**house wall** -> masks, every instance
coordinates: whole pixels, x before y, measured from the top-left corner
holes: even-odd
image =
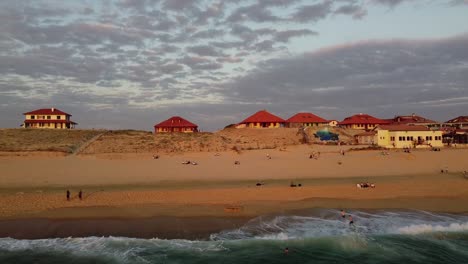
[[[356,137],[358,144],[370,145],[375,143],[377,140],[376,141],[376,136],[368,135],[364,135],[366,136],[356,136]]]
[[[155,133],[170,133],[174,132],[191,133],[196,132],[196,129],[192,127],[178,127],[174,128],[166,127],[157,127],[159,128],[155,128]]]
[[[377,137],[377,145],[388,148],[406,148],[408,147],[413,148],[416,143],[416,147],[443,147],[442,138],[442,131],[398,131],[378,130]]]
[[[46,120],[42,123],[36,123],[26,124],[25,122],[24,127],[26,128],[30,128],[47,129],[70,129],[68,128],[66,123],[47,123],[47,120]],[[75,127],[71,124],[70,123],[70,128],[74,128]]]
[[[269,122],[263,123],[257,122],[255,123],[248,123],[247,122],[246,127],[251,128],[276,128],[283,127],[284,125],[284,124],[276,122],[277,123]]]
[[[70,118],[65,115],[26,115],[26,120],[70,120],[68,119]]]
[[[322,127],[328,125],[328,123],[287,123],[286,126],[291,128],[308,127]]]

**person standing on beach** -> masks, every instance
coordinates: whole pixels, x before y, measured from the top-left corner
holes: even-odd
[[[70,191],[68,190],[67,189],[66,194],[67,201],[70,201]]]
[[[80,190],[78,196],[81,201],[82,199],[82,190]]]

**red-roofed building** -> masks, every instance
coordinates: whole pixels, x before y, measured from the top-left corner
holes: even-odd
[[[385,120],[379,119],[369,115],[360,113],[346,118],[342,121],[338,123],[338,126],[343,128],[352,129],[367,130],[371,130],[375,128],[376,126],[389,124],[390,122]]]
[[[73,129],[78,124],[70,120],[71,114],[66,113],[58,109],[54,108],[46,108],[44,109],[40,109],[25,113],[22,114],[25,115],[25,120],[21,126],[25,128],[33,128],[56,129]]]
[[[286,126],[291,127],[304,127],[321,126],[328,125],[329,121],[326,120],[322,118],[311,113],[298,113],[286,120]]]
[[[462,129],[468,127],[468,116],[460,116],[453,119],[446,121],[445,124],[450,126],[455,127],[459,129]]]
[[[284,127],[286,121],[283,119],[270,113],[265,110],[261,110],[249,117],[244,120],[235,127],[238,128],[246,128],[244,127],[253,128],[275,128]]]
[[[421,125],[430,127],[439,126],[440,126],[440,123],[423,117],[417,115],[413,113],[412,115],[404,116],[396,116],[392,119],[386,120],[391,122],[391,124],[398,125]]]
[[[154,126],[155,132],[156,133],[165,133],[178,132],[189,133],[198,132],[198,126],[183,118],[178,116],[174,116]]]

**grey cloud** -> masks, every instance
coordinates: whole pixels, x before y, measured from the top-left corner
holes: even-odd
[[[334,12],[336,14],[350,15],[355,19],[360,19],[367,15],[367,10],[362,7],[363,6],[355,5],[343,5],[336,9]]]
[[[233,12],[227,19],[227,21],[234,23],[245,21],[264,22],[275,22],[281,20],[278,16],[273,15],[271,11],[263,6],[256,4],[249,6],[244,6],[240,7]]]
[[[206,58],[200,57],[196,57],[186,56],[178,60],[178,62],[188,66],[189,67],[194,70],[214,70],[221,69],[222,65],[218,63],[212,61]]]
[[[302,6],[297,8],[295,13],[291,16],[291,20],[302,22],[317,21],[324,18],[330,14],[332,5],[332,1],[327,0],[318,4]]]
[[[200,45],[198,46],[194,46],[186,48],[187,51],[193,53],[194,53],[200,56],[221,56],[224,54],[214,47],[207,45]]]
[[[318,35],[318,33],[314,31],[306,29],[301,29],[299,30],[290,30],[282,31],[275,33],[274,39],[279,42],[288,42],[291,38],[296,37],[304,36],[309,35]]]
[[[292,106],[310,107],[315,106],[339,106],[342,112],[367,111],[389,116],[401,111],[424,111],[428,105],[420,105],[425,101],[443,100],[449,98],[467,98],[460,101],[468,103],[468,51],[468,35],[440,41],[387,41],[362,43],[335,48],[288,59],[274,59],[258,64],[256,68],[244,77],[240,77],[225,86],[226,95],[233,101],[239,101],[247,103],[259,103]],[[447,103],[440,106],[452,110],[457,109],[461,111],[461,106],[451,106]]]

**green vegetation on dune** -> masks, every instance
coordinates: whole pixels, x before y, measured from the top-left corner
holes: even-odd
[[[0,151],[7,152],[39,151],[47,151],[56,152],[71,153],[77,149],[83,144],[97,135],[103,133],[103,130],[59,130],[37,129],[2,129],[0,132]]]

